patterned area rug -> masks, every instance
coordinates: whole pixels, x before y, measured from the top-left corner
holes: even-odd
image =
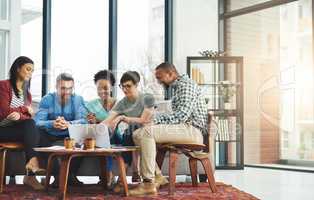
[[[217,183],[218,189],[218,193],[211,193],[207,183],[202,183],[197,187],[192,187],[190,183],[177,183],[176,186],[176,190],[175,195],[171,196],[168,195],[168,188],[166,187],[160,189],[158,196],[152,197],[123,197],[119,195],[115,195],[109,192],[104,191],[100,186],[94,185],[86,185],[82,187],[69,187],[67,194],[67,199],[78,200],[100,200],[104,199],[109,200],[116,200],[120,199],[131,200],[135,199],[146,200],[150,199],[159,200],[169,199],[174,200],[218,200],[256,200],[259,199],[249,194],[239,190],[229,185],[221,183]],[[35,192],[28,187],[21,185],[7,185],[4,189],[4,193],[0,194],[0,199],[3,200],[52,200],[57,199],[58,190],[53,189],[49,189],[49,192]]]

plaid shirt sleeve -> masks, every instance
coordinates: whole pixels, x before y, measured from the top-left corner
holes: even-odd
[[[187,122],[190,117],[193,110],[193,108],[195,108],[197,96],[199,95],[198,92],[196,85],[188,82],[184,83],[186,84],[181,84],[176,90],[174,95],[178,99],[174,102],[172,102],[172,106],[173,112],[168,114],[169,113],[163,113],[156,116],[155,115],[154,122],[156,124],[174,124],[183,123]]]

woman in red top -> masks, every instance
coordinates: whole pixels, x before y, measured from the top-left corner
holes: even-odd
[[[24,176],[23,183],[30,186],[38,191],[45,188],[36,180],[35,173],[41,171],[37,157],[37,153],[32,148],[37,147],[40,138],[39,133],[32,118],[33,112],[31,105],[32,98],[29,90],[31,77],[34,70],[33,61],[27,57],[21,56],[15,60],[10,69],[10,75],[9,80],[0,80],[0,142],[22,142],[25,147],[26,163],[25,167],[27,172],[27,176]]]

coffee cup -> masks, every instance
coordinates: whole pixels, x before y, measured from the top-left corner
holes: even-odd
[[[71,138],[68,137],[64,139],[64,145],[65,149],[69,150],[73,150],[75,147],[75,140]]]
[[[94,150],[95,148],[96,140],[93,138],[86,138],[84,141],[84,150]]]

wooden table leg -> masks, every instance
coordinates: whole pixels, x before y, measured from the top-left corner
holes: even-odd
[[[4,192],[3,191],[3,189],[5,182],[4,184],[5,176],[5,165],[6,151],[8,150],[4,149],[0,149],[0,193]]]
[[[61,156],[61,163],[59,177],[59,199],[65,200],[66,198],[67,185],[69,170],[71,159],[74,157],[71,155],[65,155]]]
[[[108,190],[107,189],[107,185],[108,183],[107,176],[108,178],[107,163],[107,157],[99,157],[100,165],[100,174],[101,180],[103,183],[104,189]]]
[[[54,154],[50,154],[48,158],[48,160],[46,173],[45,188],[47,192],[49,187],[50,182],[51,174],[52,173],[53,161],[55,155]]]
[[[122,183],[123,187],[124,187],[125,195],[126,196],[128,196],[128,188],[126,176],[126,172],[124,160],[122,156],[120,155],[122,154],[117,154],[114,156],[117,161],[119,169],[119,178]]]

